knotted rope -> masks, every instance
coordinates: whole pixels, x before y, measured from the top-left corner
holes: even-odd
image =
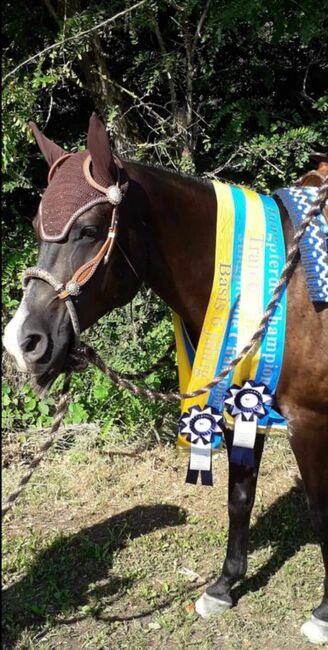
[[[80,359],[84,368],[90,363],[97,367],[112,381],[119,386],[128,390],[134,394],[144,396],[152,400],[177,401],[201,395],[207,392],[224,378],[239,363],[241,359],[255,347],[260,340],[273,313],[276,303],[279,299],[284,286],[288,284],[298,260],[298,249],[299,243],[307,227],[318,211],[323,210],[328,199],[328,176],[326,176],[319,190],[317,199],[313,203],[306,217],[294,235],[291,247],[290,247],[282,273],[257,329],[249,342],[229,365],[216,377],[204,387],[192,392],[184,393],[152,391],[146,387],[138,386],[131,381],[128,375],[121,375],[107,366],[95,350],[86,344],[82,344],[75,352],[75,356]],[[16,489],[10,495],[2,508],[1,513],[4,518],[28,483],[34,472],[53,443],[60,425],[68,406],[68,394],[70,382],[70,373],[66,373],[62,394],[54,418],[49,437],[41,447],[31,462],[26,473],[20,481]],[[147,375],[164,362],[173,346],[172,345],[151,370],[146,371]],[[139,373],[134,379],[146,376],[145,373]]]

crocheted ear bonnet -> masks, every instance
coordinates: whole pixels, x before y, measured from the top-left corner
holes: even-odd
[[[41,239],[45,241],[60,241],[65,238],[76,218],[95,205],[101,203],[108,203],[108,196],[104,195],[104,190],[115,183],[115,162],[108,142],[99,131],[105,128],[94,113],[90,120],[88,139],[89,150],[72,154],[68,154],[60,147],[44,136],[33,122],[28,123],[41,150],[51,168],[48,179],[49,183],[43,195],[39,206],[38,217],[38,226]],[[102,192],[88,182],[82,165],[87,165],[94,182],[103,188]],[[88,155],[92,159],[86,162]]]

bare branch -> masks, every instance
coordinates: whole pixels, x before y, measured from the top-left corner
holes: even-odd
[[[168,82],[171,99],[173,122],[175,122],[175,118],[177,107],[177,98],[176,94],[175,85],[170,72],[167,72]],[[155,19],[153,22],[155,34],[157,38],[159,45],[161,51],[164,56],[168,55],[164,40],[159,28],[159,25]]]
[[[308,95],[307,90],[307,82],[310,69],[313,64],[313,61],[310,61],[305,71],[305,73],[303,81],[301,95],[312,104],[314,103],[314,99]]]
[[[138,102],[142,106],[150,113],[162,124],[166,123],[169,118],[165,119],[147,103],[145,102],[132,91],[124,87],[117,82],[113,80],[108,78],[108,82],[112,84],[116,87],[122,92],[126,94]]]
[[[206,173],[207,174],[203,175],[209,178],[217,178],[221,171],[222,171],[228,167],[229,167],[230,162],[241,152],[241,148],[239,146],[226,161],[221,165],[215,169],[211,171]],[[231,181],[227,181],[228,183]]]
[[[106,25],[114,21],[118,18],[127,14],[133,11],[144,4],[148,0],[140,0],[140,1],[124,10],[107,19],[87,30],[82,31],[77,34],[67,38],[65,38],[45,48],[41,51],[29,58],[24,61],[17,66],[11,71],[4,76],[3,83],[8,78],[13,75],[22,67],[37,59],[46,53],[69,42],[76,40],[95,31],[100,29]]]
[[[43,1],[49,12],[57,24],[57,25],[61,26],[61,21],[52,4],[51,0],[43,0]]]
[[[258,151],[256,155],[274,169],[278,174],[282,176],[284,172],[283,173],[283,169],[282,169],[277,166],[265,156]],[[251,153],[251,148],[246,145],[245,145],[241,147],[240,146],[240,151],[246,153]]]
[[[176,10],[183,13],[185,10],[185,8],[177,3],[175,0],[165,0],[165,3],[170,6],[174,8]]]
[[[208,12],[211,1],[212,0],[207,0],[205,4],[205,6],[198,23],[196,29],[193,40],[192,51],[193,57],[195,52],[197,45],[198,40],[200,37],[202,28],[205,22]]]
[[[44,129],[48,124],[51,116],[53,105],[53,93],[51,90],[49,106],[47,117],[45,122]]]

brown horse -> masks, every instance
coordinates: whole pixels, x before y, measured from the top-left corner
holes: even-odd
[[[49,165],[57,162],[42,202],[47,211],[48,238],[43,232],[40,211],[33,223],[39,242],[38,266],[65,286],[76,270],[98,254],[97,263],[92,269],[79,295],[72,296],[81,330],[86,329],[111,310],[130,301],[144,282],[184,319],[193,343],[197,345],[212,284],[216,222],[216,197],[211,183],[135,162],[118,161],[113,155],[103,124],[93,114],[89,126],[87,151],[63,158],[64,151],[49,140],[33,125],[34,134]],[[277,391],[277,401],[280,412],[288,420],[289,438],[306,488],[312,525],[321,543],[325,570],[324,597],[311,619],[303,625],[303,631],[312,642],[321,643],[328,639],[328,309],[317,307],[309,300],[301,264],[299,262],[288,285],[287,328],[283,367]],[[72,324],[63,300],[56,299],[53,286],[44,278],[30,278],[25,295],[15,316],[6,328],[4,344],[22,370],[34,375],[40,387],[48,386],[68,363],[73,340]],[[256,469],[229,463],[229,537],[226,557],[219,579],[210,586],[195,605],[202,617],[232,606],[231,589],[246,574],[249,524],[265,437],[258,435],[256,442]],[[107,247],[108,226],[118,211],[94,185],[96,200],[75,211],[73,218],[66,205],[77,206],[86,181],[82,169],[88,153],[91,157],[92,178],[106,186],[113,185],[120,178],[126,191],[120,206],[115,244],[109,246],[110,254],[108,261],[98,252]],[[287,215],[280,204],[281,215],[287,251],[293,236],[293,229]],[[225,435],[229,454],[233,436],[228,430]],[[323,166],[314,177],[315,185],[326,170]]]

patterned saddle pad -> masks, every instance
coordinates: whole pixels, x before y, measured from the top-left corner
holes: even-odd
[[[318,211],[303,235],[300,244],[300,250],[307,286],[312,302],[319,302],[328,303],[328,224],[324,215]],[[299,228],[307,214],[312,204],[317,197],[319,191],[317,187],[293,187],[276,190],[275,195],[279,197],[287,211],[294,227],[295,231]]]

